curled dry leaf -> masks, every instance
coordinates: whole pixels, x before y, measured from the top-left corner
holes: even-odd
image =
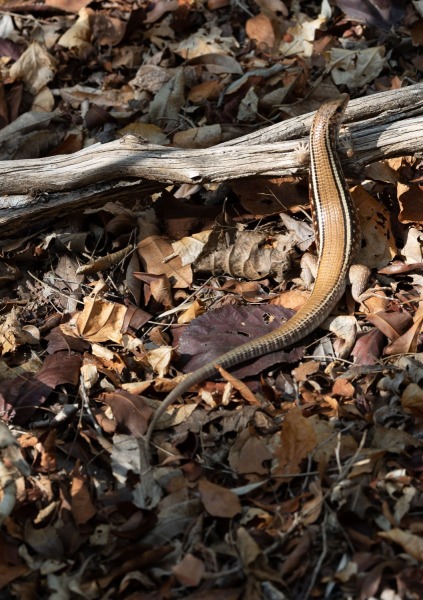
[[[168,137],[157,125],[137,122],[136,123],[132,123],[119,130],[119,134],[123,136],[129,134],[137,136],[144,142],[157,145],[168,145],[170,142]]]
[[[388,355],[405,354],[412,352],[416,353],[419,342],[419,335],[423,326],[423,303],[421,303],[413,318],[413,324],[406,333],[397,338],[388,346],[384,350],[384,354]]]
[[[246,402],[252,405],[259,405],[260,403],[248,386],[239,379],[230,374],[230,373],[221,367],[219,367],[218,370],[220,375],[230,383],[233,389],[237,390],[241,395]]]
[[[262,284],[258,282],[240,281],[236,279],[227,279],[221,287],[222,290],[229,293],[241,296],[246,302],[256,303],[265,300],[269,296],[262,286],[267,284],[266,279]],[[292,307],[283,304],[287,309]]]
[[[394,313],[385,311],[387,312],[379,312],[367,315],[366,316],[367,321],[374,325],[391,341],[395,340],[409,330],[413,323],[413,320],[411,316],[408,312],[396,312]]]
[[[93,36],[97,44],[104,46],[116,46],[121,42],[125,35],[127,25],[127,21],[119,18],[115,18],[104,13],[97,12],[94,17],[93,30]]]
[[[157,0],[152,3],[152,9],[148,13],[146,18],[144,22],[148,24],[153,23],[160,19],[162,16],[168,12],[172,12],[176,11],[179,5],[177,0]]]
[[[189,420],[192,414],[195,410],[197,408],[197,404],[187,404],[178,408],[172,407],[168,409],[165,413],[161,415],[160,419],[156,423],[155,429],[160,430],[164,430],[176,426]],[[156,410],[160,404],[158,402]]]
[[[192,275],[190,265],[183,266],[179,257],[172,258],[171,260],[167,260],[168,256],[174,253],[170,242],[166,238],[156,235],[143,239],[137,246],[138,253],[145,270],[148,274],[161,276],[164,275],[168,278],[174,288],[184,288],[189,286],[192,281]]]
[[[158,305],[167,310],[168,310],[174,307],[171,285],[169,279],[166,275],[152,275],[148,273],[133,272],[133,277],[147,284],[144,290],[145,301],[147,305],[152,297]]]
[[[307,57],[312,55],[313,45],[316,35],[316,31],[320,29],[324,26],[326,19],[324,14],[315,19],[310,18],[302,12],[298,12],[296,18],[293,22],[292,26],[288,27],[283,39],[279,46],[279,51],[285,56],[291,56],[296,54]]]
[[[126,247],[114,253],[108,254],[78,268],[76,272],[78,274],[91,274],[99,272],[110,268],[116,265],[128,257],[131,252],[133,248],[131,244]]]
[[[60,328],[64,335],[75,337],[79,337],[90,342],[96,342],[113,341],[119,344],[123,342],[123,334],[128,331],[137,329],[147,322],[150,317],[149,313],[132,306],[127,307],[123,305],[107,301],[96,297],[91,296],[84,299],[84,308],[82,312],[78,312],[69,322],[61,325]]]
[[[315,361],[307,361],[300,364],[297,368],[293,369],[292,373],[294,377],[297,382],[303,382],[307,381],[308,377],[311,375],[313,375],[319,371],[319,363]]]
[[[138,437],[146,433],[148,421],[152,414],[152,410],[146,403],[142,397],[132,394],[124,390],[119,390],[113,393],[107,393],[100,395],[99,400],[110,406],[121,433],[132,435]]]
[[[72,27],[63,34],[58,41],[59,44],[65,48],[72,49],[79,55],[80,55],[91,50],[92,46],[91,41],[92,32],[91,27],[91,22],[94,16],[94,11],[90,9],[83,7],[79,12],[77,20]]]
[[[401,404],[405,412],[410,413],[417,417],[423,417],[423,392],[422,387],[415,383],[409,383],[401,395]]]
[[[309,525],[316,522],[320,515],[322,510],[323,502],[323,493],[320,484],[317,480],[310,483],[310,491],[313,495],[313,497],[305,502],[302,508],[301,513],[301,520],[305,525]]]
[[[172,356],[173,348],[169,346],[165,346],[153,349],[147,352],[146,355],[149,364],[158,375],[159,377],[163,377],[168,371]]]
[[[178,255],[181,259],[183,266],[194,263],[201,253],[210,236],[210,231],[203,231],[188,237],[184,237],[172,243],[172,247],[175,253],[166,259],[167,260]]]
[[[105,89],[99,90],[93,87],[85,86],[79,84],[72,87],[66,88],[61,88],[60,93],[64,101],[71,103],[81,103],[88,100],[91,103],[102,107],[105,105],[115,108],[117,110],[127,110],[130,102],[134,100],[134,91],[128,86],[123,90]]]
[[[291,264],[291,255],[294,243],[292,236],[288,234],[270,234],[266,231],[256,231],[240,230],[228,217],[220,217],[196,263],[196,270],[217,273],[224,272],[235,277],[242,277],[251,281],[271,276],[277,281],[282,281]]]
[[[220,143],[222,134],[220,125],[216,124],[214,125],[206,126],[195,128],[191,128],[181,132],[176,133],[173,138],[174,144],[183,148],[207,148]]]
[[[398,528],[394,528],[389,531],[383,532],[378,532],[379,536],[385,539],[401,546],[405,552],[421,563],[423,562],[423,538],[413,534],[408,531]]]
[[[350,354],[354,357],[356,365],[361,366],[368,365],[377,363],[382,355],[386,343],[386,339],[381,332],[376,329],[374,329],[366,334],[359,337],[356,342]]]
[[[202,303],[196,300],[191,303],[187,310],[184,311],[178,318],[177,322],[180,324],[186,324],[190,322],[194,319],[205,313],[205,308]]]
[[[53,79],[57,70],[57,60],[38,42],[33,42],[14,64],[10,71],[10,76],[12,80],[22,79],[30,92],[35,95]]]

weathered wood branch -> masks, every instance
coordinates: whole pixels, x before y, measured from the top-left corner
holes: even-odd
[[[309,113],[271,126],[243,137],[206,149],[179,149],[142,144],[137,138],[131,136],[103,145],[97,144],[74,154],[38,159],[0,162],[1,197],[0,202],[0,234],[10,236],[22,228],[49,217],[62,216],[79,208],[98,205],[105,201],[145,189],[159,189],[163,183],[184,183],[201,184],[255,176],[303,176],[308,170],[307,152],[298,152],[300,140],[305,143],[313,114]],[[364,165],[384,158],[423,152],[423,83],[403,89],[381,93],[351,101],[346,114],[354,150],[354,157],[343,161],[346,172],[358,174]]]

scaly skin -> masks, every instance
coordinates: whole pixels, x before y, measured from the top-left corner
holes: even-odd
[[[148,447],[157,422],[169,406],[194,385],[216,374],[216,364],[226,369],[243,362],[292,345],[316,329],[330,314],[345,290],[347,273],[358,247],[360,236],[356,211],[343,175],[337,151],[337,139],[341,123],[349,98],[347,94],[342,94],[339,98],[325,102],[315,114],[310,133],[310,193],[313,222],[319,247],[317,277],[311,294],[306,302],[294,316],[276,330],[231,350],[188,375],[166,397],[155,413],[145,436],[146,449]]]

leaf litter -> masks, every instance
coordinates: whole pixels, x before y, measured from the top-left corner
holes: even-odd
[[[148,464],[140,440],[164,395],[177,384],[181,372],[194,369],[240,343],[275,328],[307,299],[309,284],[301,279],[300,255],[313,247],[310,223],[300,217],[308,201],[305,183],[294,178],[169,187],[127,206],[118,201],[40,226],[32,235],[1,242],[3,258],[0,387],[0,588],[7,598],[92,598],[226,600],[269,598],[420,598],[423,533],[420,521],[423,393],[421,242],[421,163],[412,156],[369,165],[366,180],[352,192],[360,209],[363,239],[359,260],[375,270],[372,293],[356,311],[349,292],[323,326],[296,347],[262,357],[212,381],[204,381],[162,416],[153,439],[155,466]],[[418,2],[407,10],[388,2],[383,8],[348,2],[321,8],[270,1],[230,7],[225,0],[205,3],[50,0],[35,5],[19,0],[5,0],[0,17],[2,159],[45,157],[72,152],[131,133],[148,143],[199,149],[223,142],[282,119],[308,112],[338,93],[337,85],[357,96],[400,87],[412,71],[418,80],[423,68],[419,54],[422,11]],[[390,34],[404,42],[402,55]]]

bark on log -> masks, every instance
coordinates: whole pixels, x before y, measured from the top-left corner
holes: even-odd
[[[158,190],[166,183],[182,183],[201,184],[255,176],[276,177],[305,175],[308,169],[307,152],[298,152],[300,142],[306,143],[313,112],[274,125],[234,140],[206,149],[181,149],[142,144],[134,135],[103,145],[97,144],[74,154],[30,160],[0,161],[1,194],[0,201],[0,235],[8,237],[33,224],[55,216],[65,216],[77,208],[98,206],[109,200],[122,198],[131,199],[145,190]],[[380,93],[350,101],[344,122],[348,124],[354,150],[354,157],[342,160],[346,173],[357,175],[366,164],[386,158],[423,152],[423,84],[417,84],[403,89]]]

